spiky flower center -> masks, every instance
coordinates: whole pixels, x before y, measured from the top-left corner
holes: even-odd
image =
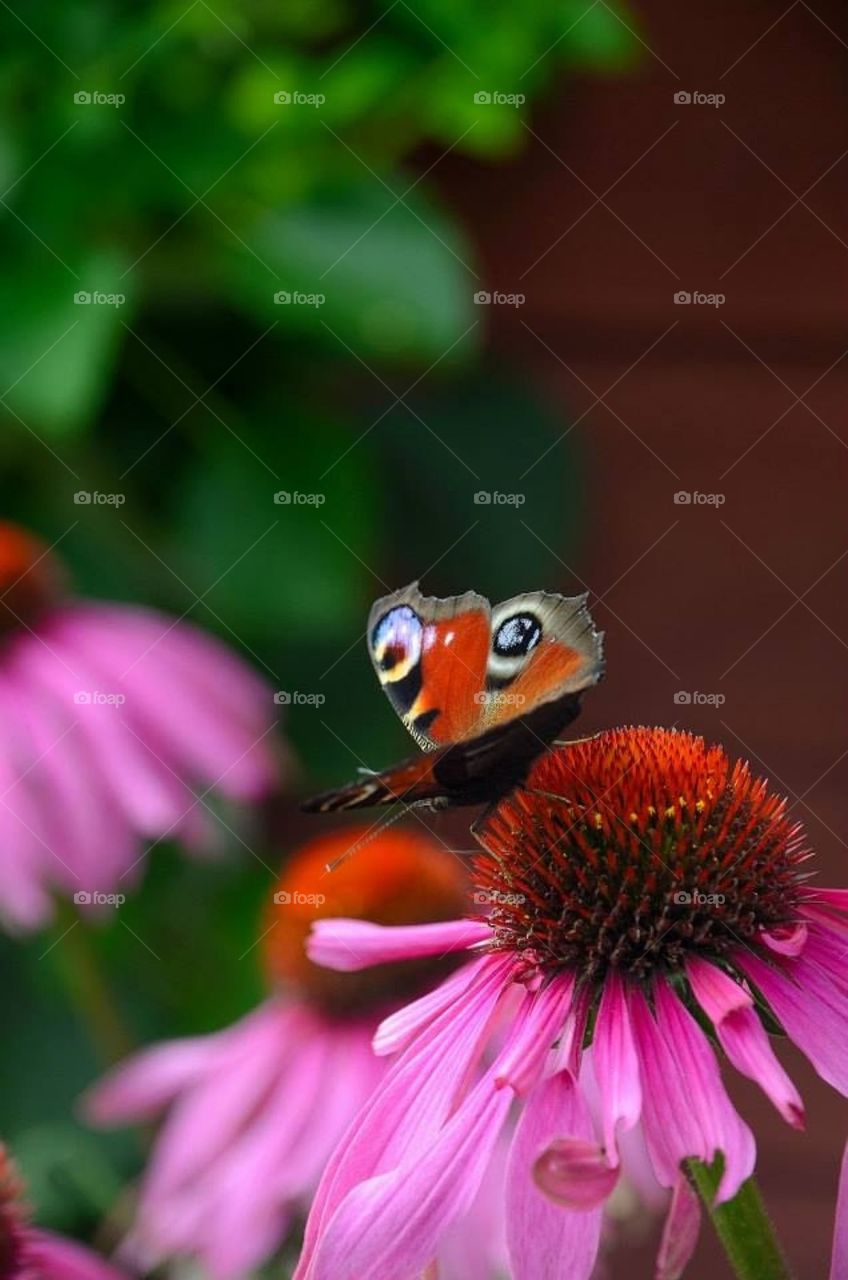
[[[262,927],[262,949],[266,973],[272,982],[292,988],[324,1012],[336,1017],[357,1016],[385,1009],[390,1002],[400,1003],[436,982],[454,966],[455,959],[413,960],[375,966],[356,972],[338,972],[313,964],[305,953],[305,940],[315,920],[332,917],[356,918],[387,925],[408,925],[452,920],[466,913],[467,881],[462,861],[425,834],[392,827],[369,839],[345,859],[345,855],[363,838],[367,829],[347,827],[311,842],[289,860],[269,898]],[[344,858],[333,870],[326,869]]]
[[[799,827],[786,816],[785,801],[752,775],[744,762],[731,763],[721,746],[707,746],[701,738],[670,729],[618,729],[549,753],[535,767],[525,786],[505,798],[478,833],[486,852],[475,859],[476,899],[490,904],[496,947],[522,952],[545,968],[575,968],[584,978],[600,980],[610,968],[642,978],[657,970],[676,971],[692,951],[717,960],[736,947],[756,944],[759,933],[794,922],[801,880],[799,865],[806,856]]]
[[[0,521],[0,634],[33,626],[47,609],[62,595],[63,575],[60,565],[41,541],[18,526],[8,522]]]

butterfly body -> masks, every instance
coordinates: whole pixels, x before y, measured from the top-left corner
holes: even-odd
[[[579,713],[581,693],[600,679],[603,672],[602,636],[596,631],[583,598],[543,592],[526,593],[493,607],[475,592],[448,598],[425,597],[414,584],[376,602],[369,617],[368,648],[375,670],[394,707],[424,751],[424,755],[315,798],[304,806],[311,811],[329,811],[395,803],[427,803],[440,807],[478,804],[495,800],[523,780],[532,763]]]

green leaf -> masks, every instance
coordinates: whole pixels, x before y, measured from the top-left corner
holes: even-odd
[[[129,1147],[129,1143],[104,1142],[101,1137],[69,1123],[34,1125],[18,1134],[13,1155],[25,1178],[29,1202],[37,1206],[39,1224],[66,1230],[75,1226],[78,1218],[83,1217],[94,1222],[105,1214],[118,1198],[122,1189],[120,1176],[110,1161],[116,1150]]]
[[[186,568],[186,577],[200,593],[206,583],[215,583],[204,600],[242,636],[272,641],[276,653],[289,654],[299,646],[342,639],[360,625],[362,602],[368,598],[373,577],[368,567],[376,558],[376,495],[368,464],[369,452],[363,445],[346,452],[363,428],[344,431],[334,424],[317,422],[290,405],[282,404],[276,430],[241,441],[228,436],[218,438],[215,449],[193,466],[174,534],[174,548],[165,558]]]
[[[0,396],[10,412],[14,430],[16,415],[34,432],[56,437],[72,435],[89,424],[107,390],[122,332],[121,321],[129,322],[130,285],[120,277],[127,262],[114,253],[98,253],[81,260],[74,275],[44,253],[44,257],[8,263],[0,287]]]
[[[461,65],[450,59],[443,59],[440,65],[431,68],[425,102],[421,107],[429,127],[445,146],[455,146],[461,139],[461,150],[485,156],[499,156],[509,151],[516,151],[526,141],[527,135],[522,126],[522,104],[518,99],[527,95],[527,87],[520,79],[518,73],[489,72],[479,79],[472,78]],[[496,87],[509,101],[494,98],[491,87]]]
[[[388,109],[392,116],[396,115],[399,100],[395,96],[416,80],[417,62],[413,51],[395,38],[389,38],[379,26],[369,38],[341,59],[335,49],[326,55],[327,69],[315,87],[326,94],[327,101],[322,110],[322,118],[335,129],[370,112],[373,117],[386,119],[386,129],[390,134],[396,127],[396,122],[386,118]]]
[[[614,8],[604,3],[598,3],[585,10],[582,0],[577,0],[569,25],[574,22],[564,43],[564,52],[569,59],[582,65],[592,65],[605,70],[616,70],[632,64],[647,54],[634,36],[635,19],[633,14],[625,12],[619,18]]]
[[[250,243],[261,262],[241,254],[231,262],[230,287],[234,296],[247,303],[265,324],[275,320],[293,332],[309,334],[337,348],[340,339],[361,355],[439,360],[455,344],[452,358],[468,353],[470,342],[461,340],[474,319],[472,300],[475,279],[470,251],[454,228],[416,192],[399,202],[375,177],[368,185],[266,218],[254,231]],[[401,197],[412,180],[396,175],[392,184]]]

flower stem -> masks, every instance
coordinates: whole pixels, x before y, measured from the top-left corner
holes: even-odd
[[[791,1280],[791,1273],[754,1179],[750,1178],[742,1185],[733,1200],[715,1206],[714,1199],[723,1171],[723,1158],[719,1156],[711,1166],[693,1158],[686,1162],[688,1175],[708,1211],[738,1280]]]
[[[61,933],[55,945],[62,958],[61,965],[62,975],[79,1018],[84,1025],[98,1054],[109,1064],[125,1056],[134,1045],[120,1014],[111,987],[103,972],[101,963],[93,945],[88,925],[67,903],[60,901],[56,906]]]

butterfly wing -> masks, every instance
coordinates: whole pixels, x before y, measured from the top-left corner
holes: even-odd
[[[486,711],[486,675],[490,649],[491,613],[488,601],[473,591],[445,599],[423,596],[416,583],[377,601],[371,609],[368,624],[368,648],[376,673],[396,712],[424,750],[474,737]]]
[[[603,635],[597,631],[586,605],[586,595],[571,597],[540,591],[516,596],[495,607],[491,619],[491,649],[487,667],[484,712],[480,726],[482,732],[515,719],[532,719],[539,708],[571,698],[598,682],[604,671]],[[546,722],[550,717],[540,710],[537,719]]]
[[[390,804],[401,802],[408,804],[439,800],[444,795],[445,787],[434,775],[434,765],[444,749],[437,749],[380,772],[366,776],[344,787],[329,790],[314,797],[301,806],[305,812],[331,812]]]
[[[446,599],[422,596],[415,584],[376,602],[371,611],[368,628],[369,652],[380,680],[397,712],[427,754],[313,799],[304,808],[324,812],[400,802],[465,805],[491,801],[523,780],[531,764],[578,714],[581,693],[603,675],[603,636],[595,628],[583,596],[569,597],[543,592],[524,593],[491,609],[485,598],[472,592]]]

